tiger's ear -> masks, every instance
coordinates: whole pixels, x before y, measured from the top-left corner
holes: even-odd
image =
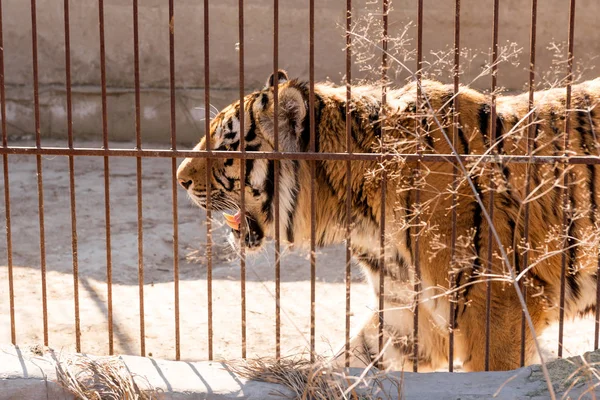
[[[290,85],[286,85],[280,89],[279,96],[279,104],[278,111],[280,124],[284,123],[288,123],[295,126],[296,125],[301,124],[305,117],[307,112],[304,98],[300,90],[294,86]]]
[[[280,143],[283,151],[300,151],[300,146],[301,135],[303,128],[303,123],[307,113],[307,108],[305,100],[301,91],[294,83],[296,81],[290,81],[279,87],[277,116],[274,115],[273,98],[273,94],[271,91],[263,92],[259,99],[254,103],[254,112],[261,126],[263,133],[271,140],[273,140],[273,125],[277,120]]]
[[[289,78],[286,71],[281,69],[277,71],[277,83],[280,84],[285,82],[289,80]],[[265,86],[266,88],[270,88],[274,86],[275,83],[274,74],[271,74],[267,80]]]

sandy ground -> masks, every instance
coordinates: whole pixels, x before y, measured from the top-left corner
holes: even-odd
[[[172,203],[171,188],[171,159],[143,159],[144,328],[147,355],[169,359],[175,359],[175,312]],[[108,338],[103,158],[98,157],[78,157],[75,161],[81,336],[81,351],[94,354],[108,354]],[[115,353],[140,354],[140,309],[138,280],[136,179],[135,158],[110,158],[110,182],[114,333]],[[42,290],[35,156],[9,156],[16,325],[17,344],[37,344],[43,342]],[[43,157],[49,346],[66,351],[75,351],[75,318],[68,164],[67,157]],[[206,233],[204,212],[192,206],[183,192],[178,191],[181,359],[202,360],[208,358],[207,285],[204,253]],[[226,230],[218,217],[216,221],[213,280],[214,358],[236,358],[241,356],[241,293],[239,261],[232,256],[225,239]],[[264,252],[248,257],[246,290],[247,296],[247,356],[269,356],[275,354],[275,312],[274,255],[270,245]],[[343,342],[345,313],[344,250],[340,247],[321,249],[317,255],[316,316],[317,352],[328,354]],[[281,337],[282,355],[297,353],[308,347],[310,323],[310,267],[306,253],[287,250],[282,260],[281,309]],[[8,344],[11,340],[6,238],[4,228],[0,234],[0,342]],[[565,355],[576,355],[593,348],[594,322],[589,318],[568,322],[565,327]],[[358,270],[354,267],[352,289],[352,324],[355,329],[369,311],[372,297]],[[556,353],[558,326],[552,326],[540,339],[546,354],[551,357]],[[99,147],[97,142],[81,142],[77,147]],[[63,142],[48,140],[44,146],[64,146]],[[112,147],[131,148],[132,143],[115,143]],[[0,214],[4,219],[6,205],[1,201]],[[26,140],[11,145],[31,145]]]

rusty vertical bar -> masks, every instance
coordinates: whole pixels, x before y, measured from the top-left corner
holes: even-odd
[[[383,360],[384,335],[383,331],[384,325],[384,306],[385,308],[384,295],[385,243],[385,222],[386,204],[387,172],[384,167],[382,172],[381,193],[379,245],[379,258],[378,262],[379,266],[378,305],[378,350],[379,358],[378,365],[381,369],[384,359]],[[383,30],[382,35],[382,69],[381,73],[382,85],[381,111],[382,116],[381,127],[381,137],[385,134],[387,99],[387,92],[388,78],[387,74],[388,64],[388,22],[389,0],[382,0],[382,25]]]
[[[137,225],[138,247],[138,286],[139,302],[140,324],[140,348],[141,356],[145,356],[145,334],[144,311],[144,271],[143,248],[143,207],[142,184],[142,159],[138,156],[136,159],[136,179],[137,201]],[[134,69],[135,103],[136,144],[136,149],[140,150],[142,146],[141,139],[140,83],[139,64],[139,38],[138,15],[138,0],[133,0],[133,25],[134,47]]]
[[[274,160],[274,199],[275,207],[274,211],[275,231],[275,305],[276,333],[275,331],[276,350],[276,359],[280,359],[281,355],[281,344],[280,340],[281,332],[281,312],[280,308],[281,292],[281,265],[280,261],[281,255],[280,220],[279,187],[280,179],[280,160]],[[278,100],[279,96],[278,83],[278,70],[279,56],[278,52],[279,38],[279,0],[274,0],[273,19],[274,28],[273,35],[273,74],[274,78],[273,97],[273,111],[274,115],[278,115],[279,110]],[[279,134],[278,123],[273,125],[274,147],[274,152],[279,152]]]
[[[453,165],[452,206],[451,221],[452,219],[451,244],[451,266],[452,270],[449,277],[451,294],[449,298],[449,327],[448,362],[448,368],[449,372],[453,372],[454,349],[454,331],[456,323],[455,318],[456,303],[457,299],[456,284],[456,277],[454,270],[456,263],[457,218],[457,211],[458,167],[455,162]],[[455,0],[454,50],[453,93],[453,109],[452,144],[455,149],[458,141],[459,119],[459,104],[458,97],[460,77],[460,0]]]
[[[351,305],[351,276],[352,242],[351,238],[352,226],[352,182],[351,159],[346,160],[346,266],[346,273],[345,277],[346,289],[346,308],[345,331],[345,366],[349,368],[350,354],[350,327]],[[351,155],[352,151],[351,132],[352,127],[351,90],[352,81],[351,68],[352,53],[351,50],[352,40],[351,36],[352,12],[352,0],[346,0],[346,101],[346,118],[345,122],[346,126],[346,152]]]
[[[600,330],[600,307],[596,306],[595,309],[595,323],[594,346],[594,350],[597,350],[599,348]],[[600,304],[600,281],[597,281],[596,290],[596,305]],[[597,271],[596,272],[597,276],[600,276],[600,253],[598,257]],[[597,209],[592,211],[597,213]]]
[[[207,157],[206,180],[206,190],[207,194],[206,211],[206,222],[207,242],[206,246],[207,266],[207,290],[208,308],[207,312],[208,326],[208,359],[213,360],[213,320],[212,287],[212,221],[211,198],[212,159]],[[209,58],[209,0],[204,0],[203,8],[204,12],[203,19],[204,37],[204,69],[205,125],[205,141],[207,150],[211,150],[210,125],[210,94],[209,85],[210,81]]]
[[[595,325],[594,346],[594,350],[597,350],[599,348],[600,328],[600,307],[596,306],[595,313]],[[597,282],[596,293],[596,304],[600,304],[600,282]],[[600,254],[598,257],[597,272],[597,276],[600,276]]]
[[[178,186],[176,177],[177,171],[177,162],[176,157],[171,157],[171,163],[172,177],[171,181],[172,185],[172,208],[173,230],[173,264],[174,286],[175,348],[175,356],[176,360],[180,360],[180,325],[179,292],[179,251],[178,212]],[[175,27],[174,14],[174,0],[169,0],[169,63],[170,85],[170,108],[171,150],[176,150],[176,118],[175,53],[175,44],[174,31]]]
[[[106,246],[106,262],[107,284],[107,313],[109,353],[111,356],[114,352],[113,317],[112,282],[112,263],[111,240],[110,215],[110,175],[109,156],[103,156],[104,166],[104,186],[105,218]],[[106,78],[105,35],[104,24],[104,0],[98,0],[99,10],[99,29],[100,51],[101,86],[103,149],[109,149],[108,138],[107,101]]]
[[[315,304],[316,298],[315,294],[316,284],[316,250],[315,246],[316,236],[316,190],[315,186],[316,174],[316,165],[315,161],[309,161],[311,178],[310,193],[311,214],[310,217],[310,258],[311,292],[310,339],[310,358],[313,363],[315,359]],[[315,100],[314,85],[315,81],[314,68],[314,0],[309,0],[309,111],[310,133],[310,151],[315,153],[316,149],[315,124]]]
[[[496,103],[497,73],[498,51],[499,0],[493,0],[493,15],[492,60],[491,106],[490,121],[490,145],[493,146],[496,140]],[[488,228],[487,259],[485,271],[486,271],[486,311],[485,334],[485,354],[484,367],[487,372],[489,369],[489,358],[491,335],[491,327],[490,323],[491,311],[491,284],[489,277],[492,271],[493,253],[493,226],[490,224]],[[493,221],[494,215],[494,193],[495,189],[494,178],[494,165],[490,169],[489,198],[488,213],[491,221]]]
[[[385,281],[384,277],[385,261],[385,220],[386,206],[387,184],[387,170],[383,169],[382,173],[381,190],[380,222],[379,249],[379,277],[378,300],[378,352],[379,356],[378,365],[380,369],[384,366],[383,347],[384,349],[384,321],[385,303],[384,299]]]
[[[43,338],[45,346],[48,346],[48,323],[47,300],[46,263],[45,234],[44,213],[44,201],[42,160],[39,154],[36,157],[37,177],[38,199],[39,230],[40,244],[40,256],[42,289]],[[39,106],[39,90],[38,67],[37,34],[36,0],[31,0],[32,49],[33,79],[34,109],[34,120],[35,126],[36,148],[41,149],[41,136]]]
[[[600,332],[600,307],[597,305],[600,305],[600,280],[597,280],[596,291],[596,296],[595,319],[595,323],[594,346],[594,350],[597,350],[599,348]],[[600,253],[598,256],[596,276],[600,278]],[[598,210],[596,206],[596,209],[591,210],[598,215]]]
[[[75,336],[76,334],[76,351],[81,352],[81,334],[79,304],[79,289],[78,280],[79,274],[78,265],[77,242],[76,205],[75,191],[74,168],[74,157],[69,155],[69,176],[70,198],[72,249],[73,274],[74,296]],[[69,9],[69,0],[64,0],[64,23],[65,45],[65,62],[66,84],[68,144],[69,149],[73,149],[72,109],[71,71],[70,58],[70,32]]]
[[[413,325],[413,371],[418,372],[418,345],[419,323],[419,302],[421,287],[420,252],[420,203],[421,193],[420,189],[421,169],[421,161],[417,159],[417,165],[415,171],[415,175],[417,179],[415,190],[415,208],[416,212],[415,219],[415,224],[417,227],[417,234],[415,238],[414,264],[415,272],[414,290],[415,294],[415,303]],[[422,73],[422,62],[423,54],[422,50],[423,34],[423,0],[418,0],[417,15],[417,55],[416,59],[417,65],[416,77],[417,81],[416,110],[417,114],[421,112],[422,89],[421,85]],[[421,135],[423,134],[421,124],[421,118],[417,118],[415,124],[417,135],[417,152],[420,156],[422,152],[421,145]]]
[[[600,307],[596,307],[595,316],[595,327],[594,346],[594,350],[597,350],[599,346],[600,326]],[[597,282],[596,295],[596,304],[600,304],[600,282]],[[597,276],[600,276],[600,255],[598,258],[597,272]]]
[[[594,346],[594,350],[597,350],[599,346],[600,326],[600,308],[596,306],[595,315],[595,325]],[[600,304],[600,282],[597,282],[596,295],[596,304]],[[597,276],[600,276],[600,256],[598,257],[597,272]]]
[[[245,146],[245,132],[244,83],[244,4],[243,0],[239,0],[238,6],[239,54],[239,95],[240,101],[239,126],[240,150],[242,154],[240,161],[240,209],[241,221],[246,221],[245,212],[245,177],[245,155],[246,151]],[[242,358],[246,358],[247,344],[246,315],[246,263],[245,240],[245,233],[246,227],[244,222],[240,226],[240,268],[241,302],[241,330],[242,352]],[[275,83],[277,80],[277,74],[274,78]]]
[[[5,199],[5,213],[7,249],[7,258],[8,276],[11,331],[11,343],[16,345],[15,303],[14,298],[13,260],[12,257],[12,236],[9,181],[8,158],[8,154],[3,154],[4,195]],[[8,138],[6,122],[5,78],[4,77],[4,57],[3,34],[3,24],[2,1],[0,0],[0,110],[1,116],[2,144],[4,148],[8,148]]]
[[[565,115],[565,132],[563,152],[565,156],[568,156],[568,150],[570,134],[570,119],[573,75],[572,74],[573,65],[575,12],[576,0],[571,0],[569,11],[568,44],[568,56],[567,65]],[[561,358],[563,353],[564,315],[565,289],[567,255],[567,251],[563,249],[561,261],[561,279],[559,305],[559,320],[558,357]],[[565,171],[563,185],[563,228],[565,236],[564,243],[564,247],[568,246],[569,241],[568,237],[569,225],[572,209],[569,190],[570,180],[566,162],[565,165]]]
[[[528,110],[529,114],[528,121],[528,130],[527,153],[529,156],[533,156],[532,152],[533,148],[534,134],[534,116],[532,111],[534,107],[535,75],[536,36],[537,20],[537,0],[532,0],[531,5],[530,50],[529,73],[529,89]],[[525,247],[523,255],[523,263],[522,270],[527,270],[529,263],[529,229],[530,205],[528,201],[525,205],[524,216],[524,237]],[[522,310],[521,327],[520,365],[524,367],[525,361],[526,323],[526,310]],[[531,169],[539,167],[532,165],[528,165],[526,172],[526,198],[529,197],[531,189]],[[519,282],[523,297],[527,300],[527,288],[523,282]],[[518,243],[514,243],[515,248],[513,250],[516,254],[519,250]],[[515,264],[514,268],[518,271],[519,266]]]

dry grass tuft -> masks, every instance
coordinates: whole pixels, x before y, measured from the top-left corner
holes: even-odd
[[[294,356],[280,359],[262,358],[232,361],[228,361],[227,364],[233,372],[242,378],[283,385],[293,393],[291,398],[306,400],[323,400],[340,399],[361,400],[402,398],[402,381],[392,375],[376,369],[365,369],[360,376],[350,375],[346,369],[333,366],[321,359],[313,363],[301,356]],[[282,397],[289,397],[281,392]]]
[[[152,387],[146,379],[140,376],[134,376],[120,357],[109,357],[93,358],[83,355],[74,355],[65,360],[59,360],[53,351],[52,355],[56,370],[58,383],[74,395],[76,399],[87,400],[150,400],[159,399],[160,392]],[[135,379],[143,381],[145,388],[140,388]]]

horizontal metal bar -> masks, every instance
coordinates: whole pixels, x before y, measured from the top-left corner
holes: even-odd
[[[75,148],[71,149],[58,147],[10,147],[0,147],[0,154],[19,155],[77,156],[93,156],[102,157],[106,156],[127,157],[173,158],[196,157],[200,158],[221,159],[227,158],[240,159],[298,160],[321,160],[342,161],[346,160],[365,161],[387,161],[404,157],[407,161],[436,162],[456,162],[455,156],[451,154],[406,154],[360,153],[274,152],[249,151],[242,153],[238,151],[178,150],[161,149],[145,150],[127,149]],[[478,160],[482,163],[518,163],[547,164],[558,163],[591,165],[600,164],[600,156],[538,156],[515,155],[459,155],[461,161],[470,162]]]

